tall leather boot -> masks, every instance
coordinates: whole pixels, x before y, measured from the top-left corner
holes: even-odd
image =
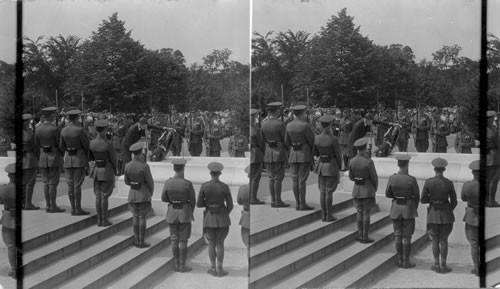
[[[139,247],[140,243],[140,239],[139,222],[139,218],[138,216],[134,216],[133,219],[133,227],[134,237],[134,241],[133,245],[136,247]]]
[[[174,268],[175,272],[179,272],[180,264],[180,253],[179,244],[177,243],[173,243],[172,246],[172,251],[174,259]]]
[[[51,207],[52,207],[50,195],[49,191],[49,187],[48,185],[44,185],[44,195],[46,203],[46,212],[50,213],[51,211]]]
[[[57,193],[57,187],[55,186],[50,186],[49,189],[51,204],[51,212],[54,213],[64,212],[65,210],[61,208],[58,207],[56,203]]]
[[[314,210],[314,208],[307,205],[305,199],[306,192],[304,191],[302,191],[298,194],[300,194],[300,203],[299,210],[304,211],[310,210]]]
[[[228,274],[228,272],[223,269],[224,251],[224,245],[222,244],[217,244],[216,246],[217,264],[217,276],[222,277]]]
[[[27,210],[37,210],[41,208],[33,205],[32,201],[33,191],[32,187],[26,186],[28,189],[24,192],[26,192],[26,196],[24,205],[24,209]]]
[[[192,268],[186,265],[187,254],[188,252],[187,244],[185,242],[181,242],[183,243],[180,243],[179,252],[180,250],[180,263],[179,272],[187,272],[192,271]]]
[[[370,217],[369,212],[365,212],[363,215],[363,242],[366,243],[370,243],[374,242],[374,240],[368,237],[370,229]]]
[[[68,197],[70,202],[71,210],[71,215],[75,216],[76,215],[76,211],[75,200],[74,192],[69,190],[68,193]]]
[[[74,199],[75,205],[75,215],[79,216],[82,215],[89,215],[90,213],[81,209],[81,198],[82,194],[81,189],[77,189],[76,191],[75,189],[75,195]]]
[[[328,192],[327,195],[325,199],[325,205],[326,213],[325,211],[326,222],[331,222],[336,220],[337,218],[336,219],[333,215],[333,208],[332,203],[333,199],[332,196],[328,195]]]
[[[357,214],[357,221],[358,237],[356,239],[358,242],[363,243],[363,223],[364,225],[362,218],[362,213],[358,211]]]
[[[408,268],[412,268],[416,266],[416,264],[410,261],[411,247],[411,241],[405,241],[403,245],[403,258],[404,256],[403,268],[408,269]]]
[[[101,201],[101,197],[100,195],[96,195],[96,202],[95,202],[97,218],[97,226],[102,226],[102,216]]]
[[[452,271],[452,269],[451,268],[447,266],[448,244],[449,243],[445,240],[439,242],[440,254],[440,272],[444,274]]]
[[[216,251],[215,244],[213,243],[209,243],[208,246],[209,257],[211,265],[211,267],[208,271],[209,274],[213,276],[217,276],[216,263]]]
[[[111,226],[113,223],[109,221],[108,216],[109,213],[108,208],[108,197],[104,197],[101,202],[102,220],[102,226],[104,227]]]
[[[269,183],[269,190],[271,198],[271,207],[275,207],[276,199],[274,183],[274,181],[270,180]]]
[[[139,216],[139,248],[145,248],[150,246],[150,244],[145,242],[146,226],[146,217],[144,216]]]
[[[324,196],[324,192],[322,192],[320,191],[321,196],[320,197],[321,215],[321,221],[326,222],[326,220],[328,213],[326,207],[326,201]]]
[[[282,191],[282,183],[278,181],[277,180],[274,187],[275,195],[275,207],[282,207],[282,208],[286,207],[290,207],[290,204],[285,203],[283,202],[281,197]]]
[[[402,239],[400,238],[395,238],[395,244],[397,256],[396,264],[398,268],[403,268],[404,261],[403,252],[403,248]]]

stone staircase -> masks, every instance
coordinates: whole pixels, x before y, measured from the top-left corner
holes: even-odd
[[[42,211],[31,211],[24,222],[34,218],[60,219],[59,225],[46,226],[45,230],[31,236],[23,236],[23,243],[25,252],[23,257],[24,279],[24,288],[146,288],[150,287],[173,271],[173,260],[171,254],[168,225],[165,221],[165,205],[157,201],[152,203],[156,215],[148,215],[146,241],[152,245],[147,249],[137,249],[133,245],[132,216],[128,209],[128,205],[124,199],[110,200],[110,220],[114,225],[107,227],[97,227],[95,211],[89,215],[77,217],[69,216],[67,212],[59,214],[47,214]],[[190,254],[200,249],[204,244],[202,236],[193,232],[189,244]],[[202,220],[201,216],[195,216],[196,220]]]
[[[492,286],[496,284],[500,283],[500,235],[494,235],[486,239],[486,273],[487,271],[486,280],[486,286]]]
[[[320,222],[321,214],[320,210],[304,212],[299,212],[289,208],[278,209],[267,206],[252,206],[252,228],[250,256],[250,273],[249,288],[255,289],[262,288],[301,288],[308,287],[331,288],[368,287],[373,280],[394,268],[396,257],[394,247],[392,222],[387,212],[383,211],[377,206],[372,212],[370,237],[376,240],[372,244],[362,244],[357,242],[356,211],[348,194],[334,194],[334,214],[337,220],[330,223]],[[426,244],[427,238],[424,232],[416,232],[413,238],[414,251]]]

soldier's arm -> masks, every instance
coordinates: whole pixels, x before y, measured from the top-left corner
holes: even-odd
[[[161,201],[164,202],[169,202],[168,194],[167,189],[167,184],[165,183],[163,188],[162,190]]]
[[[461,195],[461,200],[465,202],[467,201],[466,191],[467,183],[466,183],[462,186]]]
[[[343,168],[342,167],[342,157],[340,145],[337,138],[334,138],[333,141],[333,146],[336,162],[338,166],[339,169]]]
[[[66,146],[64,138],[62,135],[60,135],[58,136],[59,140],[59,143],[58,141],[60,151],[63,152],[66,150]]]
[[[429,202],[429,196],[428,185],[427,181],[426,181],[423,188],[420,200],[422,204],[428,204]]]
[[[392,198],[394,197],[393,194],[391,186],[391,178],[389,178],[385,192],[385,196],[388,198]]]
[[[88,134],[86,133],[84,129],[82,129],[80,135],[80,140],[84,151],[87,156],[89,155],[89,153],[90,147],[89,149],[90,142],[90,138]]]
[[[116,151],[112,145],[110,144],[108,148],[108,151],[111,162],[114,172],[115,175],[118,174],[118,163],[117,158]]]
[[[149,165],[146,164],[145,173],[147,185],[149,190],[150,190],[150,194],[153,195],[154,191],[154,183],[151,172]]]
[[[196,200],[195,191],[193,186],[192,183],[190,183],[189,188],[189,196],[190,204],[192,208],[193,212],[195,210],[196,204]]]
[[[310,124],[308,124],[307,127],[305,137],[306,137],[306,141],[312,149],[314,146],[314,141],[315,135],[314,131],[315,131],[314,127]]]
[[[243,205],[243,197],[244,199],[243,195],[245,190],[244,191],[244,186],[240,186],[238,190],[237,198],[237,202],[239,205]]]
[[[375,191],[377,191],[378,187],[378,177],[374,164],[373,160],[370,159],[369,168],[370,176],[372,180],[374,185]]]
[[[257,137],[257,141],[259,146],[259,150],[260,149],[262,153],[265,153],[265,144],[262,133],[260,129],[258,129]]]
[[[413,197],[415,201],[417,208],[420,200],[419,189],[418,183],[416,179],[417,178],[412,177],[413,181],[412,185],[412,189]]]
[[[450,188],[449,191],[449,195],[452,208],[455,209],[457,205],[457,197],[455,189],[452,182],[450,180],[449,184]]]
[[[233,206],[233,202],[230,190],[228,186],[226,184],[225,187],[225,197],[226,207],[229,214],[232,210],[234,205]]]
[[[354,174],[351,168],[351,162],[350,160],[348,165],[349,175],[349,179],[352,181],[354,181]]]
[[[205,203],[205,196],[204,189],[203,185],[202,185],[199,192],[197,201],[196,203],[197,207],[201,208],[206,206]]]
[[[228,152],[230,157],[233,157],[234,155],[233,146],[233,142],[234,136],[231,136],[229,140],[228,147]]]
[[[130,179],[127,173],[126,169],[125,168],[124,177],[124,181],[126,185],[130,185]]]

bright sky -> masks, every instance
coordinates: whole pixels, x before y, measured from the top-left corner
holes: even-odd
[[[249,63],[250,15],[250,5],[249,1],[231,0],[180,0],[176,1],[156,0],[29,0],[24,2],[24,34],[34,40],[40,35],[53,36],[60,34],[64,36],[73,35],[86,39],[95,31],[104,19],[108,19],[114,12],[118,12],[119,19],[125,22],[125,26],[128,30],[132,30],[132,37],[140,42],[150,49],[171,48],[180,50],[184,55],[188,63],[201,62],[202,58],[216,49],[228,48],[233,52],[232,59],[246,64]],[[12,19],[13,25],[15,20],[7,10],[13,10],[14,6],[9,1],[0,1],[0,19]],[[0,59],[12,62],[16,58],[8,54],[14,52],[10,46],[4,44],[0,52]],[[14,37],[10,30],[3,27],[0,32],[5,37]]]
[[[477,60],[479,56],[480,10],[480,0],[278,0],[253,0],[253,13],[252,26],[250,30],[250,0],[26,0],[24,6],[24,33],[29,37],[67,35],[73,34],[85,39],[106,19],[115,11],[119,13],[119,18],[126,22],[126,28],[132,30],[132,37],[151,49],[167,48],[180,49],[184,54],[188,63],[199,62],[214,49],[229,48],[233,53],[233,59],[245,63],[249,63],[249,30],[265,33],[269,31],[305,30],[311,33],[318,33],[331,17],[346,6],[348,14],[354,17],[355,24],[361,26],[361,32],[377,44],[386,45],[397,43],[410,46],[418,59],[431,58],[433,53],[444,45],[458,44],[463,48],[461,55]],[[0,59],[12,64],[15,59],[15,2],[10,0],[0,0]],[[488,30],[500,38],[500,0],[488,0]]]

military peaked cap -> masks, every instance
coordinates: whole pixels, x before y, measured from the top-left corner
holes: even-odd
[[[81,111],[77,109],[73,110],[71,110],[67,112],[68,117],[70,115],[76,115],[81,114]]]
[[[250,115],[252,115],[252,116],[259,112],[259,110],[253,108],[251,109],[250,110]]]
[[[478,160],[476,160],[472,162],[469,165],[469,169],[474,170],[472,171],[476,171],[480,170],[480,161]]]
[[[30,114],[24,114],[22,115],[22,119],[23,121],[27,120],[31,120],[32,119],[32,115]]]
[[[209,163],[207,167],[208,167],[208,169],[212,172],[219,172],[223,170],[223,164],[218,162],[213,162]]]
[[[445,159],[441,158],[437,158],[433,160],[432,161],[432,165],[436,168],[445,168],[448,164],[448,163]]]
[[[365,148],[368,142],[369,141],[365,138],[361,138],[361,139],[356,140],[353,145],[355,148],[360,149]]]
[[[185,159],[175,159],[173,160],[172,161],[172,165],[173,163],[174,167],[184,167],[187,162]]]
[[[15,174],[16,170],[16,164],[14,163],[10,163],[12,164],[8,164],[5,168],[5,172],[7,172],[9,174]]]
[[[248,174],[249,172],[250,174],[250,165],[247,165],[244,170],[244,172]]]
[[[487,118],[493,117],[497,115],[497,113],[495,111],[491,110],[490,110],[486,112]]]
[[[95,123],[95,127],[101,127],[99,128],[107,127],[109,125],[107,120],[101,119],[99,121],[98,119]]]
[[[133,144],[129,147],[129,151],[135,154],[140,153],[138,152],[142,152],[143,147],[143,143],[139,142]]]
[[[329,123],[333,122],[335,118],[333,117],[335,116],[330,115],[326,114],[328,115],[324,115],[319,118],[318,121],[322,123]]]
[[[307,108],[306,105],[296,105],[292,107],[291,106],[291,110],[296,111],[301,111],[306,109]]]

